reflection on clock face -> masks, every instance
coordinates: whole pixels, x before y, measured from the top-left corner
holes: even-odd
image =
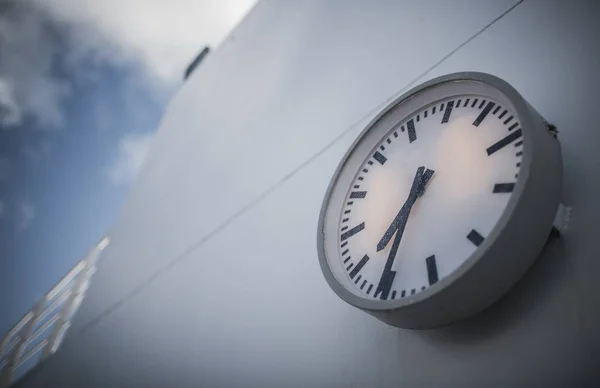
[[[510,109],[487,97],[472,95],[463,95],[445,99],[424,107],[395,125],[369,154],[355,176],[348,191],[339,221],[339,257],[344,266],[348,282],[366,297],[388,300],[407,297],[422,291],[449,275],[474,253],[485,240],[501,217],[517,181],[522,155],[522,134],[517,115]]]

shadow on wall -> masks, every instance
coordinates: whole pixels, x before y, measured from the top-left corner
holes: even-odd
[[[520,281],[507,293],[495,303],[481,313],[453,325],[439,329],[418,331],[424,340],[435,342],[437,346],[454,347],[458,345],[468,346],[477,344],[482,341],[486,341],[495,336],[502,336],[506,331],[516,330],[517,325],[525,321],[530,321],[527,316],[532,314],[546,302],[550,303],[552,290],[558,291],[565,288],[560,285],[569,281],[568,277],[572,274],[568,262],[565,237],[551,235],[544,248],[534,263]],[[581,314],[578,319],[582,319]],[[576,309],[581,312],[580,308]]]

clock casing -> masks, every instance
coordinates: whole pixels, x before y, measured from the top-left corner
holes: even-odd
[[[404,328],[423,329],[444,326],[482,311],[499,298],[518,282],[533,262],[546,242],[561,198],[562,170],[560,147],[554,133],[550,131],[547,123],[511,85],[497,77],[485,73],[465,72],[438,77],[414,88],[391,103],[363,130],[342,159],[333,176],[325,195],[318,223],[317,246],[320,265],[324,276],[330,287],[341,299],[391,325]],[[400,117],[406,117],[429,103],[458,94],[486,95],[511,108],[518,118],[522,132],[523,153],[518,176],[508,202],[495,226],[473,253],[451,273],[423,291],[403,298],[383,300],[363,297],[345,284],[340,269],[335,265],[339,239],[338,227],[341,208],[357,168]],[[398,209],[390,209],[394,214]]]

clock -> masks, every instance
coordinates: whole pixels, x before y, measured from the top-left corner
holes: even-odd
[[[341,161],[327,189],[319,217],[317,243],[319,262],[324,276],[331,289],[344,301],[391,325],[403,328],[423,329],[444,326],[477,313],[489,306],[518,282],[544,246],[560,203],[562,180],[561,154],[555,131],[524,99],[510,84],[490,74],[469,72],[451,74],[431,80],[411,90],[391,103],[363,130]]]

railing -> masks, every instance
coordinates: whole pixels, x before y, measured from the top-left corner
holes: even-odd
[[[9,386],[37,364],[49,357],[57,351],[70,325],[71,320],[84,298],[90,283],[91,276],[95,273],[97,260],[100,253],[108,244],[109,240],[105,238],[81,261],[20,320],[0,341],[0,388],[5,388]]]

